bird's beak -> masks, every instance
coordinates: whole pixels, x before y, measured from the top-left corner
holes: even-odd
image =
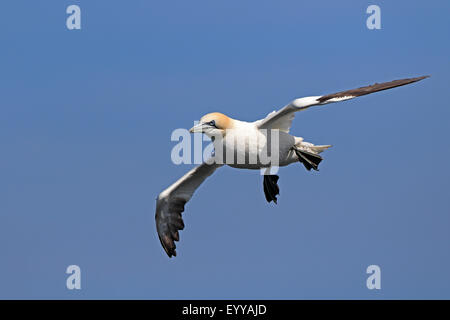
[[[200,123],[192,127],[189,131],[191,133],[195,133],[197,132],[202,133],[203,131],[204,124],[202,123]]]

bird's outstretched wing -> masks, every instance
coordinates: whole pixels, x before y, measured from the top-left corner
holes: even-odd
[[[157,198],[155,219],[156,221],[156,226],[159,238],[164,249],[169,257],[176,256],[176,246],[174,241],[179,241],[179,235],[178,231],[184,229],[184,224],[182,218],[182,212],[187,201],[189,201],[195,191],[205,179],[211,175],[222,164],[210,164],[204,163],[189,171],[181,178],[165,190],[159,194]]]
[[[289,132],[295,112],[304,110],[312,106],[320,105],[348,100],[360,96],[405,85],[425,79],[430,76],[422,76],[420,77],[403,79],[380,83],[345,91],[335,93],[321,96],[313,96],[296,99],[281,109],[271,113],[264,119],[257,121],[256,125],[261,129],[278,129],[282,131]]]

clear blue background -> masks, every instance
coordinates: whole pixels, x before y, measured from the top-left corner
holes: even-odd
[[[449,144],[450,1],[168,1],[9,1],[3,1],[0,12],[0,251],[0,298],[289,298],[450,298],[450,192]],[[433,77],[412,85],[297,114],[291,132],[317,144],[334,144],[325,154],[320,172],[307,172],[300,164],[281,169],[279,205],[265,203],[259,172],[223,168],[203,184],[186,207],[177,258],[169,259],[160,246],[154,224],[155,196],[192,167],[170,162],[172,130],[189,127],[205,113],[218,110],[241,120],[257,120],[296,97],[325,94],[378,82],[427,74]],[[71,4],[81,5],[83,29],[70,31],[66,27],[66,7]],[[67,291],[65,268],[74,263],[82,269],[82,290]],[[372,264],[382,267],[381,291],[366,289],[366,267]],[[366,29],[366,9],[371,3],[381,6],[382,30]]]

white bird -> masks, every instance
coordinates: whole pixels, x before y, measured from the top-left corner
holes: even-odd
[[[169,187],[160,193],[157,199],[155,219],[159,238],[164,249],[169,257],[176,256],[176,248],[175,241],[179,241],[179,230],[184,229],[182,214],[185,205],[202,182],[224,164],[237,168],[246,169],[262,169],[266,170],[263,181],[263,188],[267,202],[274,201],[276,204],[279,191],[277,183],[279,176],[269,173],[272,166],[282,167],[298,161],[304,165],[307,170],[317,170],[322,158],[319,154],[331,145],[317,145],[303,141],[303,138],[290,135],[289,131],[296,112],[301,111],[313,106],[348,100],[360,96],[416,82],[429,76],[418,77],[391,81],[327,95],[307,97],[296,99],[281,109],[268,114],[266,118],[252,122],[239,121],[228,117],[221,113],[210,113],[202,117],[199,124],[190,129],[190,132],[201,132],[212,138],[214,144],[215,154],[212,158],[191,170]],[[275,154],[270,154],[270,162],[264,161],[262,156],[265,151],[271,150],[275,146]],[[238,147],[240,141],[244,145],[244,149]],[[233,155],[230,162],[225,155]]]

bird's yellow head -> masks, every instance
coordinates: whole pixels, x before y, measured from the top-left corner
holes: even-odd
[[[191,133],[200,132],[205,134],[211,137],[220,134],[224,136],[227,129],[233,129],[233,119],[221,113],[215,112],[214,113],[210,113],[203,116],[200,120],[200,122],[189,130]]]

